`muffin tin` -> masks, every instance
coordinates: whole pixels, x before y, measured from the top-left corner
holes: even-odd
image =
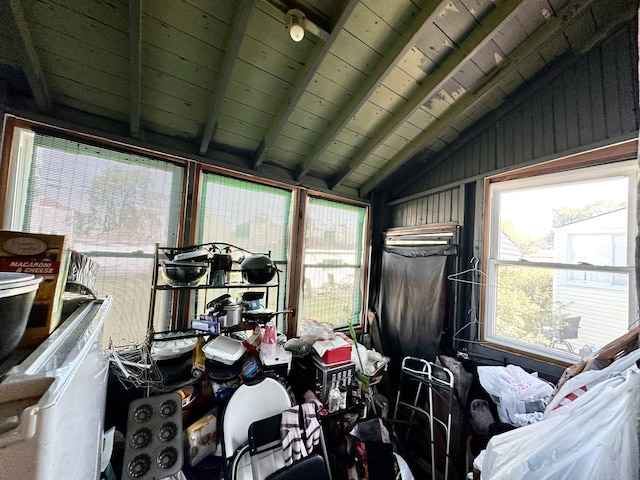
[[[147,480],[163,478],[175,474],[183,467],[182,410],[182,397],[177,393],[169,393],[135,400],[130,403],[127,424],[127,432],[122,473],[122,479]]]

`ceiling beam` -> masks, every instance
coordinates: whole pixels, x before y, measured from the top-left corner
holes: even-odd
[[[140,130],[141,104],[141,0],[129,0],[129,68],[130,72],[129,79],[130,111],[130,135],[134,138],[139,138]]]
[[[469,90],[460,96],[453,105],[444,112],[442,116],[427,126],[412,142],[408,144],[389,160],[385,166],[380,170],[360,188],[360,195],[365,196],[387,177],[414,155],[420,151],[428,141],[436,136],[461,114],[483,101],[484,97],[491,92],[494,87],[517,68],[527,58],[538,51],[551,37],[577,17],[579,13],[589,6],[594,1],[573,0],[564,7],[560,12],[545,23],[524,43],[517,47],[509,56],[504,63],[498,66],[489,77],[483,77]]]
[[[338,185],[354,171],[405,122],[414,114],[431,95],[439,89],[459,70],[461,63],[471,57],[483,48],[510,17],[521,2],[520,0],[505,0],[497,5],[464,40],[457,49],[453,51],[433,73],[426,77],[423,83],[409,101],[402,106],[394,115],[358,152],[351,160],[348,166],[329,183],[334,187]]]
[[[7,0],[6,5],[8,11],[6,16],[6,20],[10,29],[14,32],[11,36],[20,62],[30,87],[37,106],[40,110],[45,112],[51,109],[52,103],[50,94],[38,56],[31,37],[29,28],[25,19],[20,0]]]
[[[244,0],[241,7],[239,9],[232,36],[231,42],[224,61],[224,69],[218,79],[218,83],[215,90],[213,102],[208,115],[208,119],[204,131],[199,151],[201,155],[205,154],[217,127],[218,119],[222,105],[230,80],[234,65],[237,59],[240,46],[248,25],[248,21],[252,10],[255,4],[255,0]]]
[[[431,2],[429,7],[425,7],[412,22],[411,27],[395,42],[391,51],[386,53],[360,87],[341,111],[340,116],[333,121],[331,127],[327,129],[298,170],[295,177],[299,180],[309,172],[311,165],[317,161],[325,150],[335,139],[356,113],[367,101],[383,80],[394,68],[415,43],[417,37],[425,26],[434,19],[435,11],[440,5],[436,2]]]
[[[288,102],[283,103],[281,107],[255,154],[253,168],[256,169],[261,165],[274,142],[285,125],[300,99],[333,45],[336,39],[358,3],[358,0],[349,0],[341,14],[329,37],[326,42],[318,42],[311,56],[314,61],[307,61],[305,66],[299,75],[291,89],[293,93]]]

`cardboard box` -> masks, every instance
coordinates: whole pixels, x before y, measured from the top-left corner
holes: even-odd
[[[60,322],[62,310],[62,302],[68,270],[70,254],[66,236],[39,234],[8,231],[0,231],[0,271],[29,273],[43,278],[37,291],[28,321],[26,330],[21,342],[21,346],[37,346],[53,332]]]
[[[313,343],[313,348],[326,364],[342,363],[350,361],[353,342],[347,337],[337,332],[333,338],[325,340],[318,340]]]
[[[219,435],[217,431],[217,416],[213,413],[209,413],[195,422],[186,429],[186,441],[187,445],[186,452],[187,461],[189,465],[194,466],[206,457],[210,455],[221,455],[221,444],[219,440]]]

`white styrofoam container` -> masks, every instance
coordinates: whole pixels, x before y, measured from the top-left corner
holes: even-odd
[[[226,365],[232,365],[242,357],[246,350],[242,341],[233,339],[226,336],[219,336],[214,339],[203,346],[203,351],[207,359],[209,359],[220,362]]]

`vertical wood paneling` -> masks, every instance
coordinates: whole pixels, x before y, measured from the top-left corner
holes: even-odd
[[[495,128],[490,128],[487,130],[488,136],[488,140],[487,163],[490,168],[489,170],[484,170],[484,172],[489,171],[495,170],[497,167],[497,154],[496,150],[497,145],[496,138],[497,133]]]
[[[619,48],[618,42],[615,42],[613,38],[603,43],[602,50],[602,57],[607,60],[602,62],[602,68],[603,82],[606,87],[604,90],[605,116],[607,137],[616,136],[622,132],[622,128],[620,120],[620,106],[619,97],[618,78],[615,59],[616,52]]]
[[[589,75],[590,85],[591,113],[593,133],[593,137],[594,141],[598,139],[603,139],[607,137],[607,132],[604,109],[604,89],[601,62],[602,64],[602,58],[599,49],[593,49],[588,56]]]
[[[553,100],[552,93],[548,87],[543,93],[541,97],[542,109],[542,117],[541,121],[543,128],[543,135],[542,139],[543,145],[543,156],[550,155],[554,152],[555,144],[555,133],[556,129],[554,116],[553,113]]]
[[[448,205],[447,201],[446,192],[441,192],[438,196],[438,223],[443,223],[448,216]]]
[[[566,143],[566,147],[570,149],[579,146],[578,113],[578,99],[575,93],[574,89],[576,89],[577,83],[575,65],[567,69],[567,70],[563,76],[564,84],[566,135],[567,139]]]
[[[447,207],[442,218],[442,222],[452,222],[454,217],[453,208],[453,193],[451,190],[447,190],[444,194],[445,204]]]
[[[632,83],[627,80],[634,77],[634,69],[632,63],[634,57],[629,50],[630,45],[628,32],[621,32],[617,37],[623,37],[618,40],[620,50],[623,50],[625,54],[620,54],[616,56],[616,60],[618,83],[618,88],[620,103],[620,117],[621,127],[623,131],[628,131],[633,129],[636,124],[636,107],[638,103],[637,98],[637,83]]]
[[[480,154],[481,142],[479,141],[472,142],[471,165],[470,175],[467,177],[478,175],[480,172]]]
[[[451,201],[451,215],[450,222],[456,222],[462,225],[462,219],[460,215],[460,205],[462,204],[462,200],[460,197],[461,189],[457,188],[452,190]]]
[[[418,219],[419,225],[424,225],[427,223],[426,210],[426,198],[422,197],[419,201],[419,217]]]
[[[553,113],[553,117],[555,130],[554,131],[555,147],[554,151],[563,151],[567,149],[567,135],[566,122],[565,99],[564,83],[562,77],[556,77],[552,83]]]
[[[513,112],[513,135],[512,133],[513,141],[513,150],[511,165],[518,164],[523,162],[523,141],[522,118],[522,109],[518,109]]]
[[[460,166],[464,169],[464,174],[466,178],[472,176],[472,160],[473,162],[472,153],[472,145],[476,142],[470,142],[464,146],[464,152],[463,154],[464,164]]]
[[[534,139],[532,131],[533,120],[532,117],[531,99],[527,99],[523,104],[522,115],[522,127],[523,149],[522,155],[524,162],[528,162],[533,159],[533,143]]]
[[[420,224],[419,220],[420,214],[420,206],[421,200],[422,199],[418,198],[411,202],[410,215],[410,222],[409,222],[411,226],[416,226]]]
[[[500,169],[504,167],[506,162],[505,161],[504,136],[505,138],[504,125],[504,119],[496,122],[496,168]]]
[[[589,67],[587,58],[582,58],[575,64],[576,78],[575,88],[578,99],[577,103],[578,113],[578,143],[583,145],[592,143],[593,139],[592,122],[592,109],[589,78]]]
[[[538,90],[531,98],[532,118],[533,154],[534,158],[538,158],[544,156],[544,129],[542,99],[542,94]]]
[[[503,143],[502,147],[504,151],[503,156],[504,161],[503,165],[498,165],[498,168],[512,165],[515,163],[514,160],[514,114],[515,113],[511,112],[505,116],[505,120],[503,123],[504,132],[503,137]]]

